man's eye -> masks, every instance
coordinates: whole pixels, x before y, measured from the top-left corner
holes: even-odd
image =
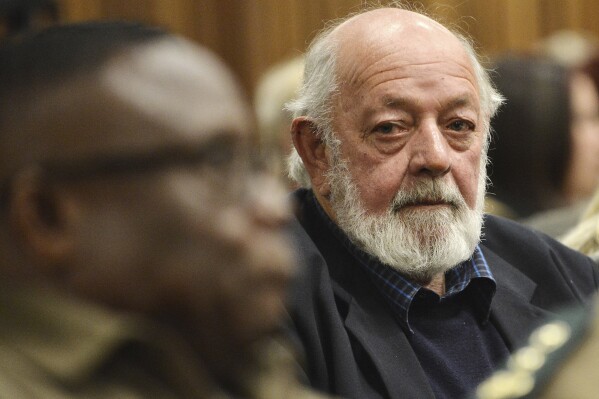
[[[387,122],[386,123],[382,123],[376,126],[374,130],[375,133],[387,134],[391,134],[397,131],[398,131],[399,127],[400,126],[395,123]]]
[[[451,122],[448,126],[449,129],[457,132],[461,132],[469,130],[474,130],[475,126],[470,122],[463,120],[458,120]]]

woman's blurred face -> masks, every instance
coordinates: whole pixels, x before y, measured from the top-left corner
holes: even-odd
[[[571,134],[572,149],[570,166],[565,181],[565,193],[567,200],[571,203],[587,198],[594,192],[599,182],[599,95],[593,82],[586,74],[576,73],[571,77],[570,88],[572,121]]]

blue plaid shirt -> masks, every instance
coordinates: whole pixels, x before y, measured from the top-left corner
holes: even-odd
[[[418,296],[436,297],[438,302],[463,292],[468,286],[472,287],[474,298],[472,305],[480,321],[486,321],[489,315],[491,303],[496,287],[495,281],[482,252],[478,246],[471,257],[445,273],[446,294],[441,298],[431,291],[405,278],[396,270],[373,259],[368,262],[359,262],[368,271],[374,284],[378,288],[397,315],[400,322],[407,331],[413,332],[409,323],[409,310],[412,303]]]
[[[445,273],[445,282],[446,292],[442,298],[433,292],[409,280],[403,276],[395,269],[382,263],[376,258],[366,253],[355,246],[340,228],[331,220],[315,198],[313,197],[316,207],[334,234],[354,256],[370,276],[374,284],[382,294],[393,310],[399,322],[406,332],[413,333],[409,323],[409,311],[411,304],[421,296],[436,297],[437,302],[462,293],[467,287],[471,287],[471,303],[480,322],[486,322],[489,317],[491,302],[496,290],[496,282],[484,256],[479,246],[476,247],[471,257]]]

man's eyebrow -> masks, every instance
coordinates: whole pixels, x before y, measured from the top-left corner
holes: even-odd
[[[463,96],[452,99],[444,105],[446,109],[452,109],[465,107],[476,106],[476,104],[474,100],[471,96]]]
[[[444,109],[453,109],[462,107],[475,106],[476,104],[472,96],[468,95],[456,97],[442,104]],[[402,97],[392,96],[385,96],[382,100],[383,105],[388,108],[397,109],[407,108],[411,106],[414,102]]]
[[[391,108],[404,108],[409,105],[410,102],[406,99],[401,97],[391,96],[384,96],[382,100],[383,103],[386,107]]]

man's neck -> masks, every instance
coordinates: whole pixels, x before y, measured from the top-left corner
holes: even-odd
[[[445,277],[444,273],[442,273],[435,275],[427,284],[423,284],[423,287],[430,290],[434,292],[440,296],[443,296],[445,293]]]

